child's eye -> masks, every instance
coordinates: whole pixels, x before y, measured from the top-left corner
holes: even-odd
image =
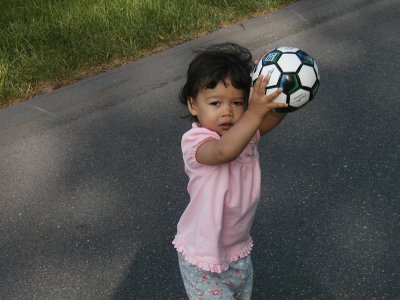
[[[213,106],[219,106],[220,103],[217,101],[212,102],[208,103]]]
[[[242,106],[244,104],[243,101],[234,101],[234,105],[237,106]]]

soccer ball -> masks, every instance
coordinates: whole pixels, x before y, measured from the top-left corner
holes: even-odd
[[[266,89],[266,95],[270,94],[282,87],[282,93],[273,101],[287,103],[289,107],[276,109],[278,112],[291,112],[299,109],[303,107],[314,98],[318,90],[320,83],[320,77],[317,65],[314,59],[299,48],[291,47],[279,47],[266,53],[255,67],[252,76],[252,86],[255,83],[259,75],[269,75],[270,79]]]

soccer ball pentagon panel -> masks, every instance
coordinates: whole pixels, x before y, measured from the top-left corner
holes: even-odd
[[[302,108],[314,98],[318,90],[320,83],[320,77],[317,64],[314,59],[302,50],[294,47],[278,47],[265,54],[255,67],[252,76],[252,84],[254,85],[259,75],[270,76],[266,91],[267,96],[282,87],[282,93],[273,101],[288,103],[288,108],[275,109],[280,112],[291,112]]]

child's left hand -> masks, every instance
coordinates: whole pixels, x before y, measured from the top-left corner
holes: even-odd
[[[262,120],[271,110],[278,108],[283,108],[288,107],[286,103],[272,101],[282,92],[282,89],[278,89],[270,95],[266,95],[265,93],[269,80],[269,76],[264,76],[260,75],[254,85],[250,90],[248,110],[254,114],[260,116]]]

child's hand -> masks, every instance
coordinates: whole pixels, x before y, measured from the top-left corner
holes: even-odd
[[[254,86],[251,88],[250,92],[248,110],[262,119],[272,110],[276,108],[283,108],[287,107],[287,103],[276,102],[272,101],[283,91],[280,89],[269,95],[265,95],[266,88],[269,81],[269,76],[265,76],[260,75],[257,80]]]

